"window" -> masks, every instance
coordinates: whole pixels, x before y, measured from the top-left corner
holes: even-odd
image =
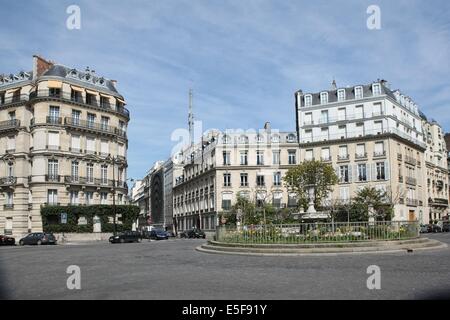
[[[108,184],[108,169],[107,165],[102,165],[101,168],[101,183],[104,184]]]
[[[308,107],[312,105],[312,96],[310,95],[305,95],[304,98],[305,107]]]
[[[125,151],[124,144],[119,143],[118,146],[118,155],[121,156],[125,156]]]
[[[5,92],[0,92],[0,104],[4,104],[5,102]]]
[[[382,121],[375,121],[374,124],[374,133],[377,134],[381,134],[383,131]]]
[[[355,99],[362,99],[363,97],[363,87],[359,86],[357,88],[356,86],[354,90],[355,94]]]
[[[101,192],[100,195],[100,204],[107,204],[107,198],[108,194],[105,192]]]
[[[263,151],[258,150],[257,153],[257,165],[264,165],[264,155]]]
[[[79,201],[78,200],[78,191],[70,191],[70,204],[73,205],[78,205]]]
[[[274,186],[281,186],[281,172],[275,172],[273,176],[273,182]]]
[[[346,108],[339,108],[338,111],[338,121],[345,121],[346,119]]]
[[[314,159],[313,156],[313,150],[306,150],[305,153],[305,160],[308,161],[312,161]]]
[[[223,144],[229,144],[231,143],[231,139],[228,135],[224,135],[222,139]]]
[[[328,112],[327,110],[323,110],[322,112],[321,110],[321,114],[320,123],[328,123]]]
[[[348,202],[349,199],[350,201],[349,187],[341,187],[340,190],[340,198],[344,203]]]
[[[329,131],[328,127],[326,128],[322,128],[321,131],[321,140],[326,141],[324,140],[329,140]]]
[[[58,150],[60,145],[59,132],[49,132],[48,135],[48,149],[54,150]]]
[[[367,168],[366,164],[359,164],[358,167],[358,181],[363,182],[367,181]]]
[[[48,173],[49,179],[54,180],[56,180],[58,176],[58,170],[59,172],[58,165],[58,160],[48,160]]]
[[[360,123],[356,123],[356,135],[357,137],[361,137],[364,136],[364,123],[362,122]]]
[[[289,150],[288,153],[288,162],[291,166],[292,165],[296,164],[296,151],[294,150]]]
[[[48,122],[54,124],[58,124],[59,122],[59,107],[57,106],[50,106],[49,109],[49,115]]]
[[[241,144],[248,144],[249,140],[247,136],[243,135],[244,136],[241,136],[239,141],[240,141]]]
[[[344,160],[348,159],[348,150],[347,146],[339,146],[339,158],[340,160]]]
[[[272,150],[273,165],[279,165],[280,163],[280,151],[278,150],[274,150],[273,152]]]
[[[320,94],[320,98],[321,104],[327,104],[328,102],[328,94],[327,92],[323,92]]]
[[[222,209],[225,210],[230,210],[231,208],[231,206],[232,194],[223,194],[222,197]]]
[[[330,161],[331,159],[330,153],[330,149],[328,148],[322,148],[321,151],[321,160],[324,161]]]
[[[49,205],[57,205],[58,201],[58,199],[57,190],[53,189],[49,189],[48,192],[48,197],[47,201]]]
[[[90,93],[86,93],[86,104],[92,105],[96,105],[96,95]]]
[[[272,201],[273,207],[277,208],[281,208],[282,197],[282,193],[280,192],[276,192],[273,194],[273,198]]]
[[[9,162],[7,166],[7,176],[10,177],[14,177],[14,163],[10,162]]]
[[[338,101],[345,101],[345,89],[339,89],[337,93]]]
[[[362,158],[366,156],[365,148],[365,144],[357,144],[356,149],[356,157],[358,158]]]
[[[93,192],[90,191],[86,191],[85,194],[85,199],[86,205],[92,205],[93,203]]]
[[[72,181],[78,181],[79,173],[79,163],[76,161],[72,161],[71,166],[71,175]]]
[[[94,127],[95,119],[96,118],[95,114],[88,113],[87,116],[87,126],[91,128]]]
[[[95,144],[95,139],[90,137],[87,137],[86,140],[86,152],[89,153],[95,153],[96,149]]]
[[[223,151],[223,165],[229,165],[231,164],[230,157],[230,152]]]
[[[304,125],[309,125],[313,124],[312,113],[310,112],[305,114]]]
[[[12,123],[15,119],[16,121],[16,112],[14,111],[10,112],[9,111],[8,116],[9,119]]]
[[[377,176],[377,180],[385,180],[386,178],[386,174],[385,170],[386,170],[384,162],[377,162],[376,164]]]
[[[348,165],[344,165],[339,167],[339,179],[340,183],[348,183],[349,181],[349,167]]]
[[[287,137],[287,141],[290,143],[295,142],[296,140],[296,135],[294,134],[289,134]]]
[[[123,195],[122,194],[118,194],[118,202],[119,204],[123,204]]]
[[[105,131],[108,131],[109,125],[109,117],[102,116],[101,119],[101,129]]]
[[[304,137],[302,142],[305,143],[313,142],[312,141],[312,130],[309,129],[304,131]]]
[[[72,135],[71,138],[71,151],[76,153],[80,153],[81,152],[80,147],[80,136],[76,135]]]
[[[385,155],[384,148],[384,142],[377,142],[375,143],[374,152],[374,156],[381,156]]]
[[[100,150],[102,155],[105,156],[109,154],[109,146],[108,141],[104,140],[102,140],[101,143],[101,150]]]
[[[381,95],[381,87],[379,83],[375,83],[377,84],[373,84],[372,87],[373,95],[376,96]]]
[[[362,105],[360,105],[355,107],[355,118],[358,119],[364,118],[364,106]]]
[[[297,195],[294,193],[289,193],[288,196],[288,207],[297,207]]]
[[[240,176],[240,186],[243,187],[247,187],[248,185],[248,174],[246,173],[241,173]]]
[[[223,180],[224,180],[223,182],[225,187],[230,187],[231,185],[231,175],[232,174],[227,173],[223,174]]]
[[[94,165],[90,163],[88,163],[86,167],[86,179],[88,183],[93,183],[94,181]]]
[[[76,90],[72,88],[71,93],[71,100],[73,101],[82,103],[82,98],[81,91],[77,90]]]
[[[241,151],[240,154],[240,164],[243,165],[248,165],[248,151]]]
[[[347,129],[346,125],[342,125],[338,126],[338,137],[341,139],[345,139],[347,136]]]
[[[257,143],[263,143],[264,141],[264,136],[260,134],[258,134],[256,138]]]
[[[378,116],[383,114],[382,109],[382,104],[380,103],[374,103],[373,108],[373,116]]]
[[[110,100],[109,98],[104,96],[100,96],[100,103],[101,107],[109,108],[110,106]]]
[[[265,186],[265,182],[264,175],[258,174],[256,178],[257,178],[257,186]]]
[[[9,191],[7,192],[6,193],[6,203],[7,207],[12,208],[14,203],[13,194],[13,192]]]
[[[77,110],[72,110],[72,124],[75,125],[79,125],[80,121],[81,112]]]

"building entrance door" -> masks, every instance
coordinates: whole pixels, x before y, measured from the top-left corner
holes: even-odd
[[[416,219],[415,215],[415,211],[414,210],[410,210],[409,213],[409,221],[415,221]]]

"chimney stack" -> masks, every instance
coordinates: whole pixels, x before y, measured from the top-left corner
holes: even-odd
[[[44,73],[54,65],[54,62],[50,61],[48,61],[40,56],[38,55],[33,55],[33,79],[35,79],[40,76]]]
[[[332,86],[332,90],[337,90],[337,85],[335,79],[333,79]]]

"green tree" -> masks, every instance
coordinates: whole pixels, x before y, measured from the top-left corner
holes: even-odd
[[[314,201],[317,208],[321,206],[323,200],[332,190],[332,186],[338,182],[338,178],[332,166],[321,161],[311,160],[313,161],[306,161],[295,167],[288,170],[283,179],[288,190],[297,194],[299,202],[299,205],[306,209],[309,199],[309,186],[314,186]]]
[[[388,195],[387,192],[373,187],[364,187],[363,189],[359,190],[353,200],[352,209],[352,217],[355,218],[355,217],[360,221],[368,221],[369,217],[369,211],[372,207],[375,220],[391,220],[393,212],[393,204]]]

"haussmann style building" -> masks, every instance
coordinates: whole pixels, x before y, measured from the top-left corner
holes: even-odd
[[[116,82],[97,75],[94,70],[87,69],[83,71],[68,67],[34,56],[32,71],[6,76],[0,76],[0,223],[0,228],[5,234],[20,235],[30,232],[42,231],[41,206],[71,204],[75,205],[112,204],[113,180],[115,181],[115,200],[117,204],[125,203],[127,192],[127,127],[130,117],[123,96],[116,90]]]

